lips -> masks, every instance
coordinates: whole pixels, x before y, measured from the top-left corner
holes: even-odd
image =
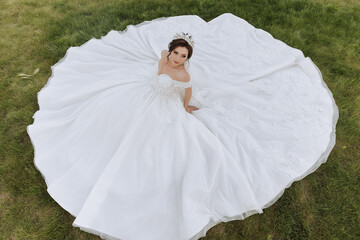
[[[174,61],[175,64],[178,64],[178,62]]]

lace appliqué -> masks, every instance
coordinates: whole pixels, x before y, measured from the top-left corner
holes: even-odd
[[[155,86],[154,88],[155,92],[156,92],[164,96],[168,96],[166,97],[172,96],[176,94],[177,94],[177,92],[173,90],[165,89],[159,86]]]
[[[294,105],[288,106],[284,105],[262,106],[258,106],[259,110],[263,112],[267,115],[276,116],[282,116],[276,119],[266,121],[259,119],[255,119],[254,124],[258,127],[267,130],[271,129],[276,130],[282,130],[286,129],[295,131],[295,129],[307,129],[312,131],[308,131],[309,136],[316,137],[322,135],[328,134],[331,130],[331,123],[327,115],[331,114],[331,107],[325,104],[303,103],[299,103],[298,105]],[[302,134],[306,134],[306,132],[302,130]]]
[[[249,113],[240,110],[234,109],[227,109],[223,107],[221,103],[213,103],[206,106],[216,111],[219,115],[219,121],[217,121],[218,128],[224,133],[228,136],[237,141],[241,141],[242,144],[246,145],[247,148],[256,151],[260,151],[260,145],[252,137],[248,135],[246,128],[254,128],[255,126]]]
[[[262,151],[266,152],[267,157],[263,158],[263,163],[267,165],[270,169],[273,169],[273,171],[278,172],[280,171],[281,173],[288,176],[293,179],[293,178],[297,177],[298,171],[305,162],[306,164],[306,159],[303,158],[294,152],[290,151],[291,152],[287,152],[280,148],[280,146],[275,143],[271,143],[267,149]]]
[[[185,82],[174,80],[174,87],[184,88],[188,88],[192,87],[192,85],[191,81]]]
[[[251,127],[253,125],[249,115],[247,112],[238,110],[236,109],[227,109],[222,106],[222,104],[218,103],[213,103],[207,106],[211,108],[214,110],[230,120],[230,122],[234,124],[234,125],[249,126]]]

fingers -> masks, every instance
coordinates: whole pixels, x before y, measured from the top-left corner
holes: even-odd
[[[194,106],[189,106],[185,108],[188,113],[192,113],[192,111],[195,111],[199,109],[200,108],[198,108]]]

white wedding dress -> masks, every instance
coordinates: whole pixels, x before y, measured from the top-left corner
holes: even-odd
[[[57,203],[75,217],[73,226],[108,239],[141,240],[185,240],[202,238],[210,228],[219,223],[248,217],[273,204],[293,182],[301,179],[314,171],[326,161],[335,143],[335,128],[338,118],[338,108],[317,67],[301,52],[272,37],[269,33],[255,28],[242,19],[226,12],[207,23],[195,14],[157,19],[134,26],[130,25],[122,32],[112,30],[100,39],[93,38],[80,47],[70,47],[62,60],[52,67],[52,75],[45,87],[38,94],[39,110],[33,115],[34,123],[26,127],[34,148],[34,163],[45,179],[48,192]],[[190,82],[179,82],[164,74],[157,75],[161,50],[166,49],[174,34],[182,31],[191,34],[195,42],[194,52],[188,68],[191,78]],[[193,88],[190,104],[200,109],[189,114],[183,107],[185,87]]]

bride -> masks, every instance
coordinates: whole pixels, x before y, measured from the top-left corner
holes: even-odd
[[[203,237],[210,228],[221,222],[244,219],[272,205],[292,183],[315,171],[326,160],[335,144],[335,127],[338,117],[338,110],[331,93],[314,63],[299,50],[291,47],[234,15],[225,13],[207,23],[196,15],[190,15],[156,19],[137,26],[130,26],[123,32],[111,31],[100,39],[92,39],[82,46],[69,48],[64,58],[52,68],[52,75],[45,87],[38,93],[39,110],[33,116],[34,122],[26,128],[34,148],[34,164],[45,180],[49,195],[75,218],[73,226],[106,239],[143,240],[195,240]],[[168,41],[168,50],[163,50]]]
[[[187,113],[199,108],[189,106],[191,81],[183,63],[191,57],[193,42],[188,34],[178,33],[169,45],[169,53],[162,51],[162,57],[157,63],[158,71],[151,85],[143,85],[144,89],[138,88],[134,94],[144,97],[135,108],[145,114],[135,114],[128,120],[136,122],[127,127],[128,131],[124,134],[123,139],[112,159],[108,162],[93,186],[73,224],[72,225],[91,232],[97,232],[121,239],[194,239],[206,227],[220,221],[226,221],[236,216],[242,218],[248,214],[263,212],[243,172],[220,140],[200,121]],[[186,91],[182,105],[180,95]]]
[[[184,63],[190,59],[192,54],[192,48],[194,43],[191,38],[188,34],[181,33],[176,35],[171,43],[169,43],[169,51],[165,50],[161,51],[161,58],[159,62],[159,71],[164,72],[160,74],[167,74],[173,79],[177,81],[186,82],[190,82],[190,75],[185,71]],[[192,92],[191,86],[185,89],[185,97],[184,106],[187,112],[191,113],[195,110],[198,110],[198,108],[193,106],[188,106],[191,96]],[[188,44],[187,39],[189,42]]]

